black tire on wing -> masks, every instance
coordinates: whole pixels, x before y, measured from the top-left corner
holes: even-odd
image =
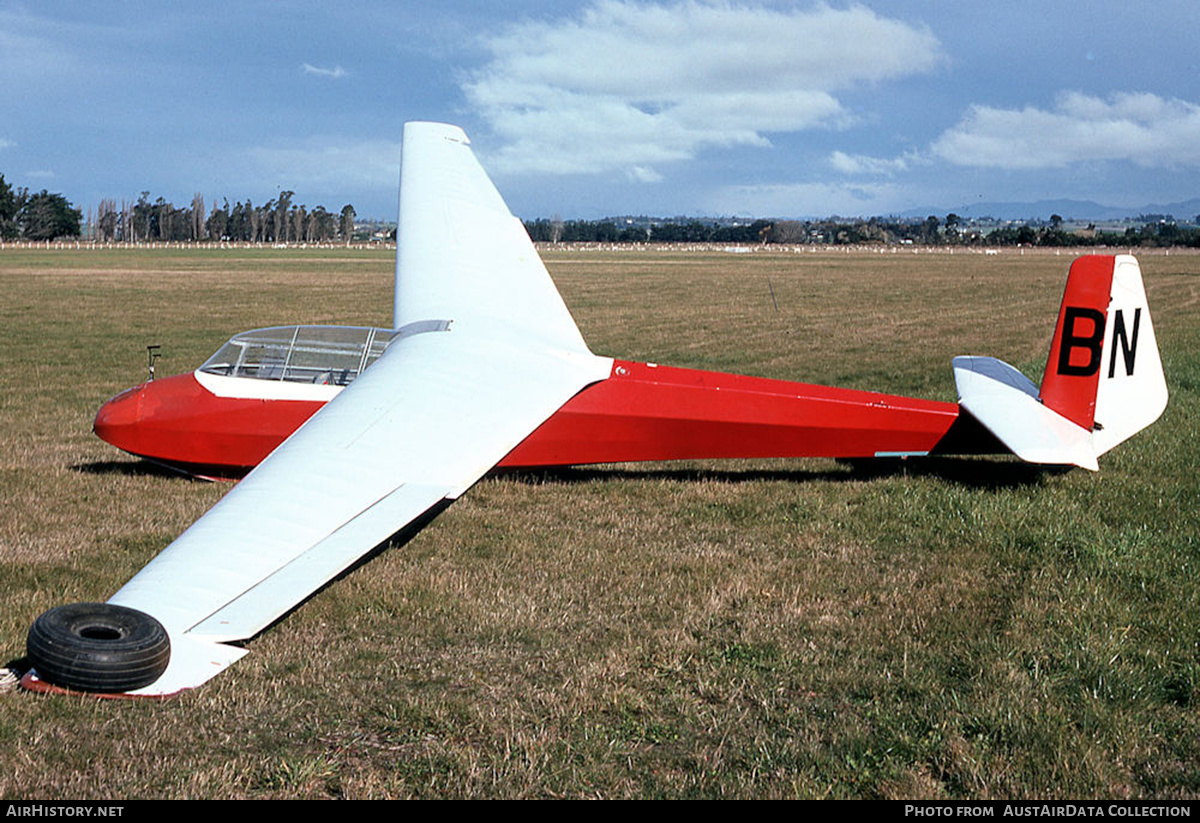
[[[152,616],[130,608],[104,603],[75,603],[52,608],[38,617],[30,628],[27,639],[27,658],[40,679],[59,687],[89,692],[115,693],[135,690],[154,683],[166,669],[170,656],[169,638],[163,626]]]

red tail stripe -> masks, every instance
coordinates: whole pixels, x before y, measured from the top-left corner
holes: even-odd
[[[1093,429],[1096,398],[1100,375],[1100,356],[1104,340],[1107,311],[1110,300],[1115,260],[1114,256],[1084,256],[1076,260],[1071,267],[1039,395],[1044,405],[1084,428]]]

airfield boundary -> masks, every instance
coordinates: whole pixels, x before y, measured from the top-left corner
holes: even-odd
[[[616,252],[637,254],[656,253],[815,254],[862,254],[885,255],[909,254],[978,255],[1044,255],[1073,257],[1083,254],[1132,254],[1140,256],[1198,255],[1200,249],[1189,247],[1151,247],[1090,245],[1077,247],[920,245],[907,244],[795,244],[660,243],[536,242],[539,253],[563,251]],[[379,250],[396,251],[396,242],[310,243],[188,242],[101,242],[73,239],[41,241],[0,241],[0,254],[7,250],[148,250],[212,251],[217,250],[303,250],[322,249]]]

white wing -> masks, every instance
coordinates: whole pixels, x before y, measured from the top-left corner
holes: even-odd
[[[167,694],[202,684],[246,652],[224,643],[252,637],[404,527],[418,528],[469,487],[580,389],[609,375],[612,360],[591,355],[519,221],[512,216],[473,155],[462,130],[441,124],[409,123],[404,134],[396,320],[403,332],[371,369],[326,406],[109,600],[151,614],[164,625],[171,639],[171,661],[163,677],[137,694]]]

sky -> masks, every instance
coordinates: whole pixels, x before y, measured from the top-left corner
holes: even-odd
[[[262,203],[288,188],[299,203],[336,210],[351,202],[360,216],[394,220],[403,122],[434,119],[462,126],[513,212],[522,217],[596,218],[623,214],[780,217],[884,215],[922,208],[938,213],[980,203],[1068,198],[1132,207],[1200,197],[1200,19],[1191,0],[973,3],[915,0],[852,3],[587,0],[265,2],[182,4],[120,0],[101,3],[0,1],[0,171],[11,185],[60,192],[85,210],[103,198],[135,200],[142,190],[186,206],[194,195]]]

